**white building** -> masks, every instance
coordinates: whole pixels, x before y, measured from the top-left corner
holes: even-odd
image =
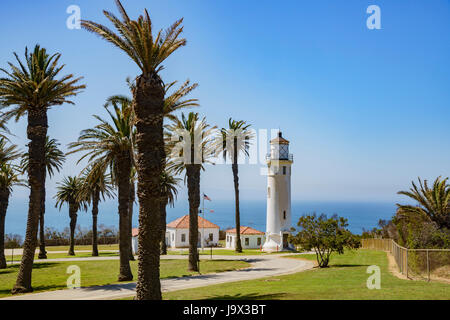
[[[166,245],[170,248],[187,248],[189,245],[189,215],[185,215],[167,224],[166,228]],[[211,222],[199,216],[198,219],[198,229],[199,233],[198,237],[199,239],[198,246],[201,247],[201,240],[203,240],[203,247],[217,246],[219,239],[219,227]],[[137,251],[137,247],[138,229],[134,228],[132,232],[132,247],[134,255]]]
[[[277,138],[270,140],[270,155],[267,156],[268,173],[267,202],[266,225],[266,239],[262,249],[268,252],[288,250],[294,247],[288,243],[288,237],[290,233],[291,223],[291,168],[293,161],[293,156],[289,152],[289,141],[283,138],[280,131]]]
[[[245,226],[241,226],[240,230],[241,236],[241,245],[243,249],[260,249],[264,241],[265,236],[264,232],[259,231],[250,227]],[[230,229],[226,231],[226,249],[235,249],[236,239],[236,228]]]

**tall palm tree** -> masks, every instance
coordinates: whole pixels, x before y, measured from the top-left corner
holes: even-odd
[[[173,163],[169,165],[168,169],[176,174],[181,174],[184,170],[187,181],[189,205],[189,262],[188,269],[191,271],[198,271],[198,211],[200,203],[200,171],[204,169],[203,164],[209,162],[214,155],[214,144],[213,131],[217,127],[210,127],[206,122],[205,117],[200,121],[198,113],[190,112],[186,118],[183,112],[181,120],[176,119],[173,124],[168,126],[167,140],[172,144],[171,158]]]
[[[229,118],[229,128],[222,128],[219,134],[218,140],[220,148],[216,149],[221,151],[224,159],[229,157],[232,162],[232,169],[234,182],[235,200],[235,214],[236,234],[238,235],[236,238],[235,248],[236,252],[241,253],[242,249],[240,233],[240,216],[239,193],[238,159],[241,152],[248,156],[248,151],[250,144],[250,142],[254,135],[249,129],[251,126],[244,121],[236,121]]]
[[[64,178],[62,182],[58,183],[56,196],[54,198],[57,200],[55,205],[60,211],[63,204],[67,203],[69,207],[70,227],[70,245],[68,255],[75,255],[74,247],[75,243],[74,238],[77,219],[77,214],[80,209],[87,210],[87,201],[82,193],[83,184],[84,182],[82,178],[69,176]]]
[[[10,63],[11,72],[0,69],[7,76],[0,79],[0,108],[8,108],[2,115],[2,122],[14,117],[16,121],[26,115],[28,120],[27,135],[29,140],[28,151],[30,157],[28,173],[28,182],[30,189],[30,193],[27,225],[22,258],[15,286],[12,290],[12,294],[32,291],[31,279],[35,248],[36,248],[38,226],[41,209],[42,188],[46,188],[42,183],[45,171],[45,142],[48,127],[47,114],[48,109],[56,105],[61,105],[65,103],[74,104],[69,99],[79,93],[86,86],[77,84],[81,78],[73,78],[73,75],[66,75],[56,79],[65,65],[59,65],[60,54],[49,55],[45,49],[37,45],[31,54],[25,48],[25,64],[21,61],[16,53],[14,53],[18,66]]]
[[[20,157],[20,154],[17,150],[15,145],[7,146],[4,138],[0,138],[0,269],[6,268],[6,260],[4,254],[4,241],[5,221],[9,200],[10,195],[14,186],[20,185],[25,186],[24,182],[19,177],[19,173],[16,167],[10,163]]]
[[[175,206],[174,204],[178,191],[177,189],[178,183],[181,179],[174,177],[169,171],[164,171],[162,175],[161,181],[162,181],[161,187],[161,191],[164,196],[164,200],[161,204],[161,241],[160,239],[161,247],[161,254],[166,256],[167,252],[167,247],[165,239],[166,231],[166,209],[167,205]]]
[[[399,214],[407,218],[408,214],[416,214],[435,222],[439,228],[445,228],[450,229],[450,186],[447,182],[449,178],[441,179],[441,175],[435,179],[431,189],[428,185],[427,180],[422,181],[419,177],[419,187],[412,180],[412,188],[408,191],[400,191],[398,194],[407,196],[415,201],[419,204],[415,206],[397,204]]]
[[[134,162],[134,157],[132,157],[133,159],[133,165],[131,169],[130,184],[130,188],[129,209],[129,234],[130,242],[131,244],[132,234],[133,220],[134,206],[136,195],[136,181],[137,175],[136,168]],[[129,256],[130,261],[134,261],[135,259],[133,253],[132,247],[130,245],[130,258]]]
[[[98,211],[99,202],[103,200],[104,201],[106,197],[109,198],[113,197],[113,189],[110,174],[106,174],[105,166],[97,166],[93,165],[83,170],[82,175],[83,185],[81,191],[82,196],[80,197],[87,199],[88,202],[92,204],[92,256],[98,256],[98,236],[97,227]]]
[[[47,173],[51,179],[54,174],[54,170],[59,172],[65,160],[64,153],[58,148],[59,144],[56,139],[51,139],[47,135],[45,143],[45,165],[46,169],[44,172],[43,184],[45,185]],[[42,188],[41,207],[40,215],[39,220],[39,238],[40,242],[38,259],[46,259],[47,257],[45,247],[45,223],[44,219],[45,211],[45,188]],[[25,152],[22,158],[21,165],[23,172],[25,172],[28,170],[29,160],[29,154]]]
[[[133,159],[132,160],[134,137],[135,133],[132,124],[132,119],[133,115],[131,107],[131,101],[125,97],[114,96],[108,99],[105,107],[112,121],[112,124],[95,115],[93,116],[101,123],[91,129],[87,129],[82,131],[77,142],[69,144],[69,148],[74,149],[69,154],[76,152],[86,152],[79,160],[80,161],[86,158],[95,167],[99,167],[105,170],[109,165],[113,183],[117,186],[118,190],[119,232],[120,264],[119,281],[131,281],[133,278],[129,261],[131,248],[131,242],[129,224],[130,181]],[[111,105],[113,108],[114,113],[108,109]]]
[[[154,37],[152,33],[153,27],[147,9],[136,21],[131,20],[120,2],[116,0],[117,7],[123,20],[121,20],[108,11],[104,11],[104,15],[110,20],[116,29],[116,33],[103,25],[90,21],[82,21],[83,28],[98,35],[123,51],[135,62],[142,72],[136,79],[135,87],[133,91],[133,108],[136,116],[137,144],[138,197],[139,201],[139,227],[140,231],[139,242],[138,282],[136,291],[138,300],[161,299],[160,275],[159,271],[160,255],[159,241],[160,235],[160,178],[164,168],[165,155],[163,132],[164,86],[158,73],[163,69],[162,64],[174,51],[186,44],[186,40],[181,38],[182,29],[182,19],[178,20],[165,31],[161,31]]]

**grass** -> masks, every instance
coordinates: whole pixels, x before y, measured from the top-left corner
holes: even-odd
[[[47,252],[47,258],[50,259],[60,259],[65,258],[69,259],[74,258],[85,258],[92,257],[92,256],[91,252],[78,252],[78,254],[75,250],[76,255],[75,256],[71,256],[66,253],[55,253]],[[14,258],[10,255],[5,255],[7,261],[9,262],[13,261],[16,262],[20,262],[22,257],[21,255],[14,255]],[[110,257],[119,256],[118,252],[99,252],[99,257]],[[38,254],[35,254],[35,260],[39,259],[38,258]]]
[[[234,299],[238,300],[245,299],[257,300],[262,299],[280,299],[303,300],[350,299],[354,300],[365,299],[373,300],[378,299],[450,299],[450,285],[442,283],[406,280],[400,279],[392,275],[388,270],[388,262],[386,253],[379,251],[360,250],[347,252],[343,255],[332,255],[330,268],[319,269],[319,268],[290,275],[216,285],[195,289],[177,291],[164,294],[164,299],[186,300],[207,299]],[[367,278],[371,275],[366,273],[367,267],[371,265],[378,265],[381,270],[381,290],[369,290],[366,285]],[[302,255],[294,258],[315,260],[315,255]]]
[[[119,260],[108,260],[106,261],[74,261],[35,263],[33,267],[33,273],[32,284],[34,292],[38,292],[61,289],[65,289],[67,279],[70,275],[66,273],[67,269],[70,265],[76,265],[80,267],[81,271],[81,286],[84,287],[117,283],[119,264]],[[200,269],[202,274],[229,271],[249,267],[248,263],[241,261],[210,260],[201,262]],[[161,278],[168,278],[190,276],[198,273],[187,271],[187,260],[161,260]],[[0,297],[5,297],[10,295],[11,289],[16,281],[19,265],[14,265],[0,271]],[[137,276],[137,261],[132,261],[131,265],[135,280]]]

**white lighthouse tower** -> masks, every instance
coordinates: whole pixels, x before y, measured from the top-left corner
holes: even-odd
[[[289,141],[283,138],[280,131],[277,138],[270,140],[270,153],[266,159],[268,167],[267,207],[266,228],[266,239],[262,249],[268,252],[288,250],[293,247],[288,244],[288,237],[290,233],[291,225],[291,168],[293,161],[293,156],[289,152]]]

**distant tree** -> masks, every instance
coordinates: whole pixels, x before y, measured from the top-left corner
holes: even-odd
[[[92,204],[92,256],[98,256],[98,238],[97,225],[98,209],[100,201],[113,197],[113,189],[110,175],[105,173],[105,166],[97,166],[93,165],[82,171],[82,178],[84,182],[81,191],[82,197]]]
[[[229,118],[229,124],[228,128],[222,128],[219,133],[218,140],[219,145],[217,149],[222,153],[224,159],[229,157],[232,163],[232,168],[235,196],[235,214],[236,234],[240,235],[240,212],[239,189],[238,161],[240,153],[242,153],[248,156],[249,155],[248,151],[250,146],[251,141],[254,137],[249,124],[242,120],[238,121]],[[241,237],[237,235],[236,239],[235,248],[236,252],[240,253],[242,252]]]
[[[213,132],[217,127],[210,127],[206,122],[206,118],[200,119],[198,113],[190,112],[187,117],[183,112],[181,120],[177,119],[172,125],[168,126],[167,140],[174,144],[171,148],[171,159],[172,163],[167,168],[175,174],[180,174],[184,171],[187,182],[189,207],[189,258],[188,271],[198,271],[198,212],[200,204],[200,176],[201,170],[204,170],[204,164],[210,162],[214,154],[214,143]]]
[[[63,179],[62,183],[58,183],[57,192],[55,197],[57,201],[55,206],[61,210],[62,204],[67,203],[69,207],[70,227],[70,246],[69,250],[68,255],[75,255],[74,249],[75,241],[75,231],[77,219],[77,214],[80,209],[87,210],[87,203],[86,199],[82,199],[80,195],[82,190],[83,182],[81,178],[68,176],[68,177]]]
[[[346,229],[348,226],[347,219],[334,215],[330,218],[323,214],[319,216],[313,214],[311,215],[302,216],[299,220],[297,225],[300,227],[300,231],[294,237],[290,238],[293,243],[299,245],[304,249],[309,251],[314,249],[317,261],[320,268],[328,267],[331,254],[335,252],[342,255],[344,252],[344,248],[354,249],[360,247],[360,240],[348,230]]]

